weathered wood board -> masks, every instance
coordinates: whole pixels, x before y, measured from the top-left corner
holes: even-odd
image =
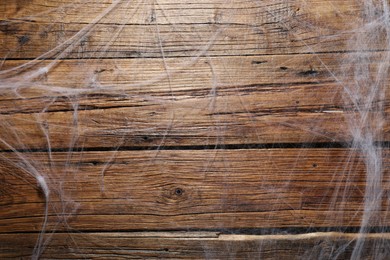
[[[359,227],[361,215],[356,209],[362,207],[365,185],[365,168],[362,155],[343,149],[292,149],[214,150],[203,150],[119,151],[115,152],[93,152],[73,153],[70,159],[67,153],[54,153],[51,162],[47,161],[48,155],[43,153],[25,155],[30,160],[36,162],[39,172],[47,171],[52,179],[48,180],[55,190],[60,189],[66,194],[71,194],[71,198],[61,198],[54,194],[51,202],[53,208],[50,212],[51,220],[56,229],[65,230],[70,226],[78,230],[156,230],[165,229],[169,230],[243,228],[324,227]],[[31,177],[4,161],[2,186],[7,188],[3,190],[1,206],[5,211],[0,213],[0,232],[27,232],[38,230],[42,223],[45,202]],[[68,205],[77,207],[77,215],[68,217],[62,228],[57,221],[64,217],[60,210],[64,199]],[[389,205],[385,202],[377,224],[388,224],[387,211]],[[383,181],[384,192],[390,192],[390,179],[386,177]],[[16,193],[12,187],[19,187]],[[353,168],[345,168],[349,163]],[[383,157],[387,158],[387,150]]]
[[[248,1],[205,0],[191,1],[162,0],[156,1],[2,0],[0,8],[0,258],[30,258],[45,221],[46,205],[48,214],[41,257],[52,259],[109,258],[308,259],[351,259],[356,244],[364,241],[360,254],[363,259],[389,259],[389,229],[390,159],[389,144],[390,140],[388,76],[383,71],[389,61],[388,34],[380,34],[366,45],[358,44],[357,34],[371,34],[374,25],[366,26],[367,18],[362,1],[286,0]],[[383,169],[379,184],[381,203],[372,213],[369,232],[358,233],[364,218],[371,158],[354,143],[358,132],[364,137],[371,130],[373,146]],[[364,98],[357,100],[348,95],[354,85],[370,86],[377,81],[378,95],[370,96],[369,88],[358,89]],[[45,200],[44,187],[36,181],[42,176],[50,191],[49,201]],[[362,80],[359,75],[367,70],[371,76]],[[350,129],[351,122],[357,123],[357,129]]]
[[[312,233],[300,235],[246,235],[222,234],[215,232],[140,232],[125,233],[92,233],[86,234],[82,233],[66,234],[61,233],[52,235],[52,241],[46,248],[42,258],[80,259],[92,259],[97,258],[122,259],[156,258],[161,259],[274,259],[318,259],[318,257],[350,259],[355,242],[349,242],[357,238],[357,234],[329,233]],[[36,238],[34,234],[19,234],[23,241],[17,240],[15,235],[0,235],[0,241],[5,241],[1,248],[0,257],[5,258],[14,258],[27,257],[34,246]],[[376,250],[385,252],[389,244],[389,234],[382,235],[372,234],[366,236],[367,244],[363,250],[362,255],[363,259],[377,259],[372,255]],[[24,247],[18,248],[19,243]],[[380,257],[385,255],[377,255]]]

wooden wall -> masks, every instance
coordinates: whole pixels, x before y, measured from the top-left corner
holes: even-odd
[[[354,49],[353,36],[364,22],[361,1],[345,0],[268,0],[264,1],[190,0],[111,1],[51,0],[1,0],[0,5],[0,155],[0,258],[30,258],[44,222],[46,201],[42,189],[32,175],[36,172],[44,176],[50,189],[49,214],[41,258],[112,258],[305,259],[349,259],[358,238],[365,237],[362,259],[377,259],[389,257],[389,234],[383,233],[390,224],[388,213],[389,204],[385,198],[371,223],[372,233],[359,236],[366,184],[366,154],[350,146],[353,137],[349,122],[360,116],[353,103],[344,98],[345,84],[354,78],[353,68],[356,55],[368,52],[367,67],[375,71],[389,52],[380,36],[366,48]],[[382,186],[384,194],[388,194],[390,182],[387,166],[390,162],[386,143],[390,140],[388,120],[379,128],[375,112],[373,108],[366,127],[380,132],[374,140],[382,152],[384,168]],[[386,93],[382,112],[386,116],[389,110]]]

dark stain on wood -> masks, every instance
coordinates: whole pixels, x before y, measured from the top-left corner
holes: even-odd
[[[320,73],[316,70],[312,68],[309,70],[303,71],[298,73],[299,75],[304,76],[315,76],[319,74]]]
[[[261,61],[254,60],[253,59],[252,64],[256,64],[255,65],[267,63],[267,61],[263,61],[259,60]]]
[[[3,20],[1,21],[0,19],[0,31],[6,35],[14,35],[18,33],[18,27],[16,23],[16,22],[5,21]]]
[[[30,40],[30,36],[26,35],[21,35],[23,36],[17,36],[18,42],[20,46],[23,46],[27,44]]]

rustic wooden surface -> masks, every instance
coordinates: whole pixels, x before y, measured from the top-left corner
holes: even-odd
[[[365,186],[364,154],[349,147],[352,136],[347,124],[348,120],[359,118],[356,108],[343,94],[343,81],[351,79],[353,71],[341,70],[340,60],[345,60],[345,67],[350,67],[357,50],[348,44],[353,32],[364,20],[359,2],[350,0],[282,1],[163,0],[157,1],[122,1],[104,16],[100,17],[116,1],[40,0],[2,0],[0,4],[0,81],[2,89],[0,95],[0,258],[27,258],[31,255],[44,219],[45,198],[35,179],[24,170],[21,156],[46,177],[52,189],[46,238],[50,238],[42,258],[193,258],[226,259],[242,258],[283,259],[350,258],[361,221]],[[364,259],[387,258],[389,233],[365,234]],[[388,50],[384,46],[385,39],[379,39],[361,52],[371,53],[367,64],[374,72]],[[388,202],[384,202],[371,225],[384,232],[390,224]],[[390,195],[389,149],[383,148],[384,172],[382,184],[384,196]],[[385,122],[375,140],[380,148],[390,141],[390,124]],[[370,107],[367,126],[377,126],[376,107]],[[52,66],[52,70],[33,79],[26,77],[38,69]],[[387,92],[384,100],[375,100],[384,106],[383,117],[388,117],[389,105]]]
[[[66,153],[54,153],[51,167],[47,160],[47,154],[27,154],[42,170],[50,170],[51,182],[61,184],[61,189],[76,199],[67,201],[70,205],[76,205],[78,214],[67,218],[65,225],[58,225],[58,218],[62,218],[61,212],[56,212],[62,207],[60,198],[52,197],[51,223],[58,230],[66,230],[69,226],[78,230],[149,230],[169,229],[174,230],[228,228],[330,227],[334,226],[357,227],[360,223],[361,212],[354,211],[362,206],[365,182],[364,167],[361,156],[344,149],[277,149],[225,150],[183,150],[92,152],[74,153],[70,161]],[[0,213],[0,232],[27,232],[37,230],[42,224],[44,201],[35,186],[33,178],[30,183],[19,178],[26,174],[9,164],[3,163],[3,172],[9,172],[3,176],[2,186],[8,187],[2,194],[2,206],[5,210]],[[390,205],[384,204],[377,225],[388,223],[387,210]],[[390,179],[383,179],[384,192],[390,192]],[[23,192],[14,192],[14,186],[20,187]],[[107,168],[105,163],[111,159],[114,161]],[[347,162],[354,166],[350,169],[345,169]],[[348,198],[343,198],[344,193],[348,193]]]
[[[338,259],[350,259],[354,243],[349,241],[357,238],[357,234],[346,234],[333,232],[323,233],[312,233],[296,235],[247,235],[221,234],[217,232],[137,232],[125,233],[81,233],[69,234],[59,233],[52,235],[52,241],[46,248],[43,258],[48,257],[60,259],[83,259],[88,258],[123,259],[155,258],[162,259],[273,259],[300,259],[315,259],[321,254],[327,259],[334,257]],[[36,238],[33,234],[20,234],[21,241],[14,235],[2,234],[0,238],[4,242],[0,257],[5,258],[14,258],[28,256],[34,245]],[[384,249],[389,246],[389,236],[381,234],[366,235],[367,244],[362,253],[363,259],[378,259],[371,256],[379,246]],[[20,249],[15,245],[24,245]],[[378,257],[384,256],[379,253]]]

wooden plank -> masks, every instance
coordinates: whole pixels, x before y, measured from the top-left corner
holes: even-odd
[[[0,258],[30,256],[43,223],[46,204],[49,214],[45,258],[206,258],[213,259],[244,258],[281,259],[350,258],[359,234],[323,233],[295,235],[230,235],[214,232],[153,232],[149,231],[194,230],[253,233],[322,230],[357,230],[362,225],[363,203],[367,198],[366,174],[371,165],[365,166],[365,155],[353,149],[327,149],[323,142],[351,142],[352,136],[348,121],[353,121],[353,130],[371,131],[376,142],[389,141],[388,94],[377,93],[374,100],[366,99],[374,81],[384,90],[388,77],[378,80],[378,71],[387,66],[388,47],[386,35],[376,37],[368,46],[354,45],[354,37],[381,29],[366,19],[362,10],[363,1],[283,0],[245,1],[206,0],[192,1],[162,0],[156,1],[2,0],[0,4],[0,197]],[[383,149],[383,178],[377,190],[380,207],[372,213],[368,226],[382,232],[387,231],[390,187],[388,149]],[[389,238],[387,234],[364,234],[363,259],[389,258]],[[344,92],[354,80],[365,89],[359,91],[361,99],[348,100]],[[50,200],[47,204],[33,172],[43,175],[50,189]],[[312,149],[277,149],[280,143],[296,147],[314,143]],[[355,75],[366,70],[370,76],[363,80]],[[229,150],[220,150],[225,144]],[[103,232],[83,234],[78,232]]]
[[[66,153],[22,153],[23,158],[32,165],[18,163],[14,154],[3,153],[3,157],[10,157],[10,161],[4,159],[1,165],[1,192],[0,233],[36,231],[41,229],[44,211],[44,200],[35,179],[27,172],[33,169],[45,176],[48,186],[52,189],[49,211],[49,229],[66,230],[168,230],[250,228],[268,228],[301,227],[305,228],[343,226],[356,227],[360,225],[365,187],[365,173],[364,156],[357,151],[345,149],[239,149],[235,150],[188,150],[134,151]],[[390,220],[387,216],[388,201],[383,199],[381,211],[375,212],[370,225],[388,226]],[[383,169],[382,194],[387,194],[390,188],[388,150],[383,151],[384,162]]]
[[[106,87],[115,90],[125,91],[130,94],[151,94],[156,92],[173,91],[172,95],[182,94],[175,92],[186,90],[203,88],[207,90],[206,95],[214,87],[218,89],[225,86],[235,87],[239,89],[240,85],[278,85],[292,83],[325,83],[329,81],[342,81],[353,76],[353,71],[341,67],[339,59],[343,58],[346,68],[352,67],[357,54],[337,54],[269,55],[250,56],[177,58],[155,59],[126,59],[90,60],[39,61],[19,60],[4,60],[1,75],[5,90],[7,85],[18,80],[23,82],[20,87],[48,87],[47,91],[53,88],[52,92],[56,92],[55,87],[63,87],[75,89],[85,88],[90,91],[98,92]],[[370,71],[375,72],[383,61],[383,57],[387,52],[370,52],[370,60],[362,60],[362,65],[370,67]]]
[[[24,74],[7,77],[2,83],[3,89],[0,102],[1,139],[7,141],[14,149],[48,149],[48,137],[52,149],[68,148],[71,143],[73,147],[78,147],[149,146],[243,144],[321,142],[347,142],[352,139],[347,122],[350,118],[360,119],[356,106],[349,102],[343,91],[351,72],[344,75],[337,64],[341,54],[308,55],[291,56],[287,55],[248,57],[200,58],[196,60],[176,58],[165,60],[170,69],[168,78],[162,61],[145,59],[127,60],[84,61],[70,60],[61,62],[42,78],[13,86],[23,76],[50,65],[48,61],[26,70]],[[363,108],[365,99],[361,99],[359,109],[369,109],[372,117],[362,127],[377,124],[381,119],[374,107],[382,103],[386,118],[389,102],[379,99],[367,108]],[[374,74],[385,52],[376,52],[365,66],[370,67]],[[389,141],[389,124],[385,121],[383,127],[377,131],[383,131],[376,141]],[[11,67],[22,65],[26,61],[10,61],[5,64]],[[344,55],[345,61],[352,60],[354,54]],[[0,143],[1,149],[9,149],[4,143]]]
[[[350,259],[357,239],[363,237],[365,241],[361,255],[362,259],[384,259],[390,257],[389,247],[390,237],[388,233],[380,234],[368,234],[364,235],[337,233],[313,233],[298,235],[254,235],[224,234],[212,232],[145,232],[141,233],[82,233],[52,234],[48,235],[50,241],[46,246],[41,258],[58,259],[93,259],[97,258],[122,259],[127,258],[201,259],[275,259],[276,255],[278,259]],[[0,234],[0,255],[1,259],[26,257],[30,256],[37,238],[37,234]]]
[[[100,15],[107,13],[107,17],[96,22],[118,24],[150,24],[154,22],[161,24],[202,23],[214,23],[219,22],[242,23],[252,21],[280,22],[287,16],[301,15],[305,18],[304,14],[315,16],[320,20],[324,19],[329,20],[325,26],[337,28],[344,28],[352,23],[347,18],[359,19],[358,13],[363,8],[362,3],[352,0],[334,0],[328,1],[316,0],[309,3],[302,0],[289,1],[279,0],[268,0],[259,2],[214,0],[200,0],[195,2],[191,0],[161,0],[157,2],[146,2],[136,1],[131,3],[122,1],[113,1],[109,2],[99,1],[89,1],[87,5],[84,1],[74,0],[38,0],[22,1],[5,0],[0,3],[2,20],[10,19],[41,22],[86,23],[91,23]],[[341,24],[336,21],[347,21],[347,24]],[[335,21],[329,18],[340,19]]]
[[[212,1],[208,0],[196,1],[158,1],[158,3],[130,3],[125,1],[114,8],[107,2],[89,1],[87,5],[80,1],[50,1],[36,0],[21,3],[11,0],[0,3],[0,16],[3,21],[0,24],[0,57],[13,58],[36,58],[44,54],[43,58],[92,58],[111,57],[144,58],[212,56],[302,53],[356,51],[356,48],[347,44],[355,31],[362,28],[360,23],[364,16],[358,1],[349,0],[319,1],[277,1],[273,0],[257,2],[249,1]],[[367,50],[386,49],[386,39],[378,39],[367,46]],[[102,13],[113,8],[103,19],[97,19]],[[65,55],[58,54],[65,50]]]

